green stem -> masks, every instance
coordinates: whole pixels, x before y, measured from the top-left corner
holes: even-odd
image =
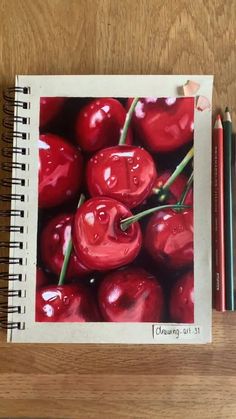
[[[129,127],[132,116],[135,108],[139,100],[139,98],[135,98],[132,103],[126,115],[126,117],[123,128],[121,134],[119,142],[119,145],[124,145],[126,141],[127,132]]]
[[[180,174],[181,174],[185,167],[189,162],[192,158],[194,154],[194,151],[193,146],[188,152],[180,163],[176,168],[172,174],[166,182],[160,189],[158,188],[154,188],[153,190],[153,194],[164,194],[169,191],[168,190],[169,188]]]
[[[61,270],[59,279],[58,284],[58,286],[62,286],[64,283],[68,267],[73,246],[71,237],[70,239],[68,242],[68,243],[65,254],[63,264]],[[81,195],[78,204],[77,208],[78,208],[82,205],[85,200],[85,197],[82,193]]]
[[[191,187],[193,180],[193,171],[190,176],[191,177],[189,177],[184,190],[182,193],[180,198],[178,202],[180,205],[184,204],[186,197]]]
[[[159,210],[170,209],[186,209],[191,207],[187,205],[181,205],[177,203],[178,204],[171,204],[159,206],[143,211],[138,214],[134,215],[122,220],[120,224],[121,230],[126,231],[129,227],[132,224],[145,216],[153,213]]]

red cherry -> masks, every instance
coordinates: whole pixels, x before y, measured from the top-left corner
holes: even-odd
[[[52,119],[54,119],[61,110],[66,100],[65,98],[59,97],[41,97],[40,100],[40,128],[42,128],[46,126]]]
[[[72,234],[73,238],[73,243],[76,254],[81,261],[92,270],[96,270],[103,271],[119,267],[129,263],[137,256],[140,251],[142,239],[140,227],[137,222],[131,225],[126,231],[122,231],[120,224],[121,220],[132,215],[129,209],[121,203],[108,197],[101,198],[93,198],[85,202],[76,212]]]
[[[92,196],[108,196],[118,200],[131,208],[135,207],[144,201],[150,194],[157,176],[155,165],[153,159],[147,151],[139,147],[123,145],[119,145],[114,147],[110,147],[102,150],[92,157],[88,163],[87,170],[87,181],[89,192]]]
[[[121,130],[124,124],[126,116],[126,112],[124,108],[118,100],[111,98],[98,98],[88,103],[79,113],[76,122],[75,130],[76,132],[76,138],[78,143],[84,151],[93,152],[107,146],[118,144],[120,136]],[[130,128],[127,134],[126,141],[127,145],[132,143],[132,133]]]
[[[48,269],[56,275],[60,275],[66,251],[71,235],[71,231],[73,219],[73,214],[61,214],[49,221],[49,222],[44,228],[41,235],[40,246],[41,250],[41,254],[42,260],[47,269]],[[89,269],[81,263],[75,254],[73,250],[72,251],[66,275],[67,279],[74,277],[80,277],[85,274],[89,272]]]
[[[41,268],[37,267],[36,276],[36,288],[38,289],[43,287],[49,284],[50,282],[50,281],[45,274]]]
[[[169,188],[169,192],[165,200],[163,201],[167,204],[176,204],[180,198],[186,186],[187,180],[188,180],[186,176],[185,175],[181,173],[175,180],[171,185]],[[171,175],[171,171],[166,170],[158,176],[154,188],[160,189],[166,182],[170,177]],[[191,188],[187,194],[186,198],[185,199],[184,204],[192,206],[193,204],[193,189]]]
[[[175,150],[194,139],[193,138],[194,106],[194,97],[187,97],[185,98],[143,98],[137,103],[133,117],[133,124],[141,140],[154,152],[167,152]],[[128,106],[132,104],[132,99],[129,99]]]
[[[36,291],[36,321],[41,322],[91,322],[100,321],[100,316],[92,294],[86,287],[81,284],[71,284],[69,285],[57,286],[59,285],[45,287]]]
[[[170,314],[172,322],[189,323],[194,323],[194,283],[193,272],[189,272],[184,275],[176,282],[171,291],[170,304]]]
[[[190,208],[180,212],[175,211],[171,210],[156,211],[150,218],[145,233],[145,247],[152,257],[160,264],[172,269],[181,268],[192,264],[193,260],[193,212]]]
[[[82,175],[82,157],[79,151],[73,146],[57,135],[47,134],[40,136],[39,145],[39,208],[47,208],[60,205],[65,202],[74,197],[78,194],[81,185]]]
[[[99,306],[104,319],[111,322],[159,322],[162,320],[164,304],[164,300],[162,288],[154,276],[148,273],[144,269],[134,268],[126,268],[124,269],[113,272],[107,275],[102,282],[99,291]]]

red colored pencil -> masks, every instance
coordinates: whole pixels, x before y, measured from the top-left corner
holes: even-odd
[[[220,115],[218,115],[213,130],[213,238],[214,242],[213,261],[214,264],[213,269],[214,274],[213,279],[214,279],[213,283],[215,287],[215,309],[218,311],[225,311],[225,252],[224,239],[225,235],[224,228],[224,164],[223,141],[223,128]]]

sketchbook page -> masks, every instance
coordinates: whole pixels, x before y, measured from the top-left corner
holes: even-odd
[[[29,101],[31,108],[20,111],[30,122],[24,127],[27,135],[27,155],[19,157],[25,161],[27,182],[24,188],[25,200],[21,205],[25,209],[23,266],[11,266],[12,272],[21,271],[23,280],[20,284],[10,283],[10,289],[21,288],[24,298],[20,299],[21,313],[10,314],[10,320],[22,322],[23,329],[9,331],[7,340],[17,342],[140,343],[206,343],[211,341],[212,294],[211,289],[211,117],[213,77],[193,75],[175,76],[138,76],[17,76],[16,85],[30,87]],[[193,82],[195,93],[182,88],[189,79]],[[17,93],[17,100],[23,100],[23,93]],[[69,264],[62,264],[66,255]],[[11,240],[17,240],[13,231]],[[15,305],[14,296],[10,304]],[[13,178],[20,174],[13,172]],[[79,199],[84,195],[84,203]],[[118,145],[120,140],[126,144]]]

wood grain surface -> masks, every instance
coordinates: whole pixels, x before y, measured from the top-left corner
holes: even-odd
[[[236,0],[230,0],[99,0],[0,0],[0,88],[13,84],[14,74],[214,74],[214,112],[227,104],[231,107],[234,123],[236,127]],[[178,346],[46,345],[25,345],[7,344],[4,331],[0,335],[0,417],[17,418],[152,418],[198,418],[223,419],[236,417],[236,313],[213,314],[213,344],[204,346]]]

